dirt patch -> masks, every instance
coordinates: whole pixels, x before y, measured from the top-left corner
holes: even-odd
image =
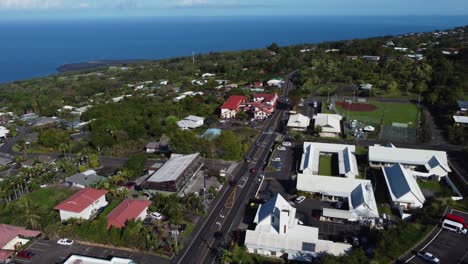
[[[378,107],[374,105],[370,104],[362,103],[349,103],[341,101],[342,102],[336,102],[336,105],[338,105],[344,109],[345,110],[347,110],[359,112],[369,112],[377,110]]]

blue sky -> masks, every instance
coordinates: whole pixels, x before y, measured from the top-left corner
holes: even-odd
[[[468,0],[0,0],[0,18],[21,19],[31,18],[76,17],[91,17],[150,16],[154,17],[167,16],[234,16],[245,15],[252,16],[259,15],[263,16],[272,15],[468,15]]]

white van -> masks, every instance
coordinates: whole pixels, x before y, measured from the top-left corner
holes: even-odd
[[[447,219],[445,219],[442,223],[442,228],[453,232],[465,234],[467,233],[467,231],[464,227],[463,224]]]

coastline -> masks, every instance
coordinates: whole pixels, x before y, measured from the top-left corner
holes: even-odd
[[[123,60],[97,60],[85,62],[71,63],[63,64],[56,68],[57,74],[73,71],[91,70],[103,67],[118,66],[124,66],[128,64],[141,63],[141,62],[150,61],[149,59],[127,59]]]

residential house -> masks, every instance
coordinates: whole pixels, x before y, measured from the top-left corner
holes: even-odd
[[[461,113],[467,113],[468,111],[468,101],[457,101],[458,107],[458,112]]]
[[[151,204],[151,201],[143,200],[130,199],[126,199],[123,201],[107,215],[108,227],[123,228],[126,224],[127,221],[139,220],[143,221],[148,214],[148,208]]]
[[[394,164],[393,166],[387,167],[382,167],[383,174],[389,191],[393,206],[399,209],[403,209],[422,208],[425,201],[425,198],[421,190],[418,185],[416,180],[409,169],[404,168],[401,164]]]
[[[287,128],[294,131],[307,131],[308,128],[310,124],[310,118],[301,114],[293,114],[295,115],[290,115],[287,125]]]
[[[10,157],[6,155],[4,156],[0,156],[0,166],[5,166],[10,164],[14,162],[14,160]]]
[[[167,152],[169,149],[169,145],[168,140],[164,139],[161,139],[157,142],[150,142],[146,145],[145,149],[146,153],[154,153]]]
[[[468,125],[468,116],[458,116],[454,115],[453,117],[454,121],[457,125]]]
[[[204,73],[203,75],[202,73],[202,78],[209,78],[217,76],[215,75],[217,74],[208,73]]]
[[[365,55],[360,57],[364,60],[373,61],[378,61],[380,60],[380,56],[373,56],[369,55]]]
[[[227,101],[220,107],[221,112],[220,114],[220,118],[225,119],[234,118],[236,117],[238,112],[242,110],[240,109],[244,107],[247,102],[247,97],[238,95],[234,95],[229,97]]]
[[[65,185],[69,187],[85,188],[90,187],[96,184],[101,181],[106,179],[107,178],[97,175],[97,172],[91,169],[90,169],[83,172],[72,175],[69,177],[65,179]]]
[[[198,128],[198,127],[203,126],[205,118],[192,115],[190,115],[183,119],[184,120],[177,121],[177,125],[183,130]]]
[[[284,83],[284,81],[280,78],[274,78],[270,80],[267,83],[268,86],[272,87],[276,87],[281,88]]]
[[[66,221],[72,218],[88,220],[95,216],[99,211],[101,209],[108,205],[105,195],[107,192],[106,190],[102,190],[89,188],[80,189],[80,190],[56,206],[55,205],[54,209],[59,210],[60,214],[61,221]]]
[[[319,133],[321,137],[338,137],[341,133],[341,124],[342,116],[335,114],[325,114],[319,113],[313,117],[314,121],[314,127],[321,127],[321,132]]]
[[[16,251],[21,247],[27,244],[30,240],[30,239],[39,237],[41,234],[41,232],[27,229],[22,227],[4,224],[0,224],[0,263],[9,263],[12,259]]]
[[[334,255],[342,255],[351,250],[352,246],[344,243],[338,243],[318,238],[319,228],[301,225],[296,217],[296,208],[292,207],[279,193],[277,195],[264,204],[260,205],[255,216],[254,221],[256,225],[254,229],[246,231],[245,244],[248,252],[273,257],[284,258],[297,261],[311,261],[321,253],[326,253]]]
[[[10,132],[8,129],[2,126],[0,126],[0,139],[5,139],[7,137]]]
[[[274,94],[270,94],[261,93],[257,94],[253,94],[253,102],[249,103],[249,107],[251,111],[252,112],[253,112],[254,119],[258,120],[262,120],[272,115],[274,111],[277,104],[278,99],[278,95],[276,93]]]
[[[370,146],[368,155],[370,164],[371,167],[392,166],[395,164],[400,164],[406,168],[409,168],[414,176],[430,179],[439,180],[444,177],[446,177],[451,170],[449,166],[446,152],[440,151],[416,149],[398,148],[391,144],[385,146],[378,145]]]

